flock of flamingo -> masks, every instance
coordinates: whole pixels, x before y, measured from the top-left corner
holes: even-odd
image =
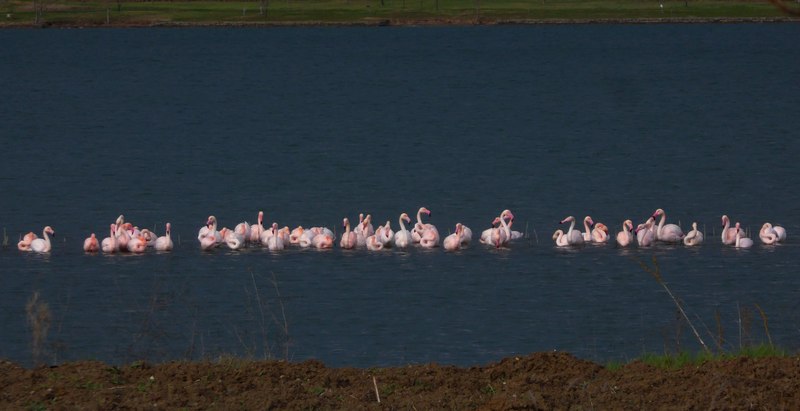
[[[343,219],[343,232],[339,238],[339,246],[343,249],[365,248],[373,252],[392,247],[402,249],[416,245],[427,249],[441,246],[448,251],[456,251],[472,242],[472,230],[464,224],[456,223],[454,232],[442,240],[435,225],[422,222],[423,215],[430,217],[431,211],[421,206],[416,215],[416,221],[410,231],[405,226],[412,221],[407,213],[399,214],[399,231],[393,231],[390,220],[374,229],[371,215],[359,214],[359,221],[353,229],[348,218]],[[251,246],[262,246],[274,251],[282,250],[289,246],[324,249],[333,248],[337,236],[327,227],[306,228],[299,226],[292,230],[287,225],[281,228],[274,222],[268,228],[263,225],[264,212],[259,211],[256,224],[241,222],[232,229],[225,227],[218,229],[216,216],[209,216],[205,225],[199,229],[197,238],[202,250],[212,250],[223,245],[233,250]],[[165,236],[159,236],[147,229],[138,229],[121,215],[109,227],[109,236],[99,241],[94,233],[84,240],[83,248],[85,252],[115,253],[120,252],[143,253],[149,248],[161,251],[170,251],[174,247],[170,231],[170,223],[166,223]],[[650,247],[657,242],[682,243],[688,246],[697,246],[704,242],[703,232],[698,231],[696,222],[692,223],[692,230],[685,234],[677,224],[666,224],[666,214],[663,209],[657,209],[646,221],[634,228],[631,220],[625,220],[615,242],[621,248],[636,244],[640,247]],[[605,244],[610,241],[609,229],[604,223],[595,223],[589,215],[584,218],[584,231],[576,230],[576,217],[568,216],[560,224],[570,223],[568,230],[557,229],[552,237],[557,247],[575,247],[588,243]],[[515,215],[509,210],[503,210],[493,221],[491,227],[482,231],[479,240],[482,244],[498,248],[505,247],[512,241],[524,237],[522,232],[511,230]],[[753,240],[747,237],[739,221],[732,227],[728,215],[723,215],[721,239],[723,244],[741,248],[753,247]],[[52,248],[50,236],[56,236],[51,226],[43,228],[41,239],[33,232],[26,233],[18,243],[18,250],[42,253],[50,252]],[[762,243],[769,245],[785,241],[786,233],[785,228],[766,222],[758,234]]]

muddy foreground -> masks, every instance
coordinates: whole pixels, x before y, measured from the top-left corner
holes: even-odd
[[[637,361],[614,371],[563,353],[538,353],[524,357],[510,358],[482,367],[461,368],[431,364],[372,369],[328,368],[316,360],[297,363],[228,359],[205,363],[169,363],[154,365],[139,362],[115,368],[98,362],[78,362],[29,370],[9,362],[0,363],[0,409],[394,409],[422,410],[445,409],[800,409],[800,357],[751,359],[747,358],[711,362],[675,370],[657,369]]]

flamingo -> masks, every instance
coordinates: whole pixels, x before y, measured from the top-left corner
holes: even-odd
[[[18,242],[17,246],[20,251],[30,251],[30,245],[32,241],[38,238],[38,237],[34,232],[30,232],[26,234],[22,237],[22,239]]]
[[[221,243],[223,238],[221,233],[217,229],[217,220],[215,216],[212,215],[208,217],[206,225],[199,230],[198,235],[198,240],[202,241],[203,238],[209,235],[212,235],[216,243]]]
[[[606,225],[602,223],[596,223],[593,228],[591,232],[591,241],[594,243],[600,243],[600,244],[608,242],[609,238],[608,229]]]
[[[770,223],[766,222],[762,227],[759,233],[759,237],[763,243],[768,245],[775,244],[781,241],[780,233],[785,239],[785,231],[782,227],[778,226],[774,226]]]
[[[313,231],[316,233],[312,239],[312,243],[315,248],[320,249],[324,249],[333,248],[334,242],[335,237],[333,233],[330,229],[323,227],[315,227],[316,230]]]
[[[96,237],[95,233],[91,233],[90,237],[86,238],[84,242],[83,249],[86,252],[98,252],[100,248],[99,243]]]
[[[141,230],[140,234],[145,238],[146,246],[150,247],[154,247],[156,241],[158,237],[154,233],[147,229],[142,229],[144,230]]]
[[[207,229],[204,235],[198,237],[200,240],[201,249],[205,251],[215,248],[219,245],[219,241],[217,239],[218,235],[221,239],[221,234],[217,230],[217,222],[215,216],[209,216],[206,227]],[[201,233],[204,230],[200,229]]]
[[[617,244],[621,247],[626,247],[633,242],[633,235],[630,233],[633,229],[633,222],[629,219],[622,222],[622,231],[618,233],[616,238]]]
[[[524,238],[524,233],[519,231],[511,230],[511,240],[516,240],[522,238]],[[515,221],[509,221],[508,223],[509,229],[511,229],[514,222]]]
[[[736,231],[735,227],[730,227],[730,221],[728,215],[723,215],[721,218],[723,227],[721,235],[721,239],[723,244],[728,245],[734,245],[736,238]]]
[[[142,253],[147,249],[147,244],[145,238],[140,234],[137,236],[133,237],[128,241],[127,246],[128,251],[135,253]]]
[[[118,251],[128,251],[127,244],[130,239],[130,235],[128,232],[127,227],[130,226],[130,223],[123,223],[121,224],[116,224],[116,233],[115,233]]]
[[[266,245],[270,251],[275,251],[284,250],[285,246],[282,236],[278,234],[278,224],[274,221],[270,229],[272,235],[269,236]]]
[[[569,242],[567,240],[567,236],[565,235],[563,230],[559,229],[554,232],[554,233],[552,237],[558,247],[563,247],[570,246]]]
[[[591,229],[594,225],[595,224],[591,217],[587,215],[583,220],[584,224],[584,228],[585,230],[582,234],[584,242],[592,242],[592,234]]]
[[[262,233],[266,230],[263,226],[263,222],[264,212],[260,210],[257,217],[257,224],[251,225],[250,228],[249,236],[248,240],[252,243],[257,243],[260,241]]]
[[[378,240],[383,244],[385,248],[390,248],[395,234],[391,228],[390,221],[387,220],[379,236],[377,236]],[[378,234],[376,231],[376,235]]]
[[[245,246],[248,236],[247,234],[249,227],[246,223],[239,223],[233,231],[229,231],[225,237],[225,241],[228,247],[233,250],[238,250]]]
[[[689,246],[693,246],[700,245],[704,241],[704,237],[702,232],[697,229],[697,222],[692,222],[692,230],[687,233],[683,240],[684,245]]]
[[[648,247],[652,246],[655,239],[655,234],[653,228],[655,221],[653,217],[651,217],[643,224],[639,224],[636,230],[637,240],[639,247]]]
[[[472,238],[472,230],[468,227],[467,226],[462,224],[460,237],[461,239],[461,245],[464,246],[468,245],[471,242]],[[513,234],[514,232],[512,230],[512,240],[513,238]]]
[[[302,234],[299,238],[298,241],[298,245],[303,248],[307,248],[312,246],[313,244],[313,239],[316,235],[310,230],[304,230]]]
[[[366,215],[366,217],[363,217],[363,213],[359,213],[359,225],[355,229],[356,234],[362,236],[366,238],[374,234],[375,232],[374,228],[371,222],[371,215]]]
[[[491,245],[491,239],[492,231],[497,227],[494,227],[500,224],[500,217],[495,217],[495,218],[492,223],[492,227],[488,229],[482,231],[480,239],[480,242],[484,244]]]
[[[744,237],[744,233],[740,228],[738,221],[736,224],[736,235],[735,248],[749,248],[753,246],[753,242],[750,238]]]
[[[580,245],[584,244],[584,239],[583,234],[579,231],[574,229],[575,223],[576,221],[574,216],[569,216],[559,223],[563,224],[566,222],[570,222],[570,225],[565,234],[566,240],[568,245]]]
[[[110,236],[103,239],[101,243],[102,251],[105,253],[113,253],[118,251],[118,247],[117,240],[115,234],[116,228],[116,224],[111,223],[110,226]]]
[[[395,246],[402,249],[407,248],[413,241],[411,233],[406,229],[404,222],[410,223],[411,219],[405,212],[400,215],[399,220],[400,230],[395,233],[394,240]]]
[[[510,210],[504,210],[499,217],[500,221],[500,227],[493,229],[491,237],[491,241],[493,245],[497,248],[507,245],[511,238],[511,231],[506,219],[507,216],[511,222],[514,217]]]
[[[786,240],[786,231],[782,226],[774,225],[773,227],[773,231],[777,234],[778,240],[776,241],[781,242],[782,242]]]
[[[302,236],[305,231],[305,229],[301,226],[299,226],[292,230],[291,233],[289,237],[290,239],[290,244],[294,244],[295,245],[299,244],[301,236]]]
[[[656,240],[669,243],[680,243],[685,235],[680,227],[675,224],[665,224],[666,215],[663,209],[659,208],[654,212],[652,216],[654,219],[660,216],[661,218],[655,231],[655,236]]]
[[[157,238],[154,247],[155,250],[162,251],[171,251],[173,248],[173,242],[171,239],[171,225],[168,221],[166,224],[166,231],[165,235]]]
[[[413,242],[418,243],[421,241],[422,233],[426,228],[427,224],[422,223],[422,219],[421,215],[424,214],[431,216],[431,212],[425,207],[421,207],[418,211],[416,216],[417,220],[412,230],[411,231]]]
[[[343,220],[343,224],[344,232],[341,237],[340,242],[340,247],[344,249],[352,249],[356,247],[357,241],[357,237],[356,233],[351,230],[349,219],[345,217]]]
[[[384,249],[384,244],[378,239],[384,229],[384,226],[379,226],[375,233],[371,235],[366,238],[366,246],[368,250],[373,251],[379,251]]]
[[[463,227],[461,223],[457,223],[455,228],[455,232],[445,237],[443,244],[445,250],[450,251],[455,251],[460,249],[462,241],[462,237]]]
[[[245,244],[250,241],[251,231],[251,226],[248,222],[244,221],[236,225],[234,229],[234,232],[242,236],[243,243]]]

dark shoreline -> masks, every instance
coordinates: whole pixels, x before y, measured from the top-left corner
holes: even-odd
[[[628,25],[651,24],[754,24],[777,23],[800,23],[800,18],[784,16],[782,17],[741,17],[687,18],[610,18],[564,19],[482,19],[478,20],[444,19],[401,20],[376,18],[367,20],[335,22],[326,21],[256,22],[134,22],[103,24],[87,24],[75,22],[47,22],[37,25],[30,23],[0,23],[0,29],[27,28],[179,28],[206,27],[255,28],[290,27],[427,27],[522,25]]]

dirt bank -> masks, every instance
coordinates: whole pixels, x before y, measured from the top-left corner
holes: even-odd
[[[230,359],[206,363],[170,363],[155,365],[140,362],[115,368],[98,362],[78,362],[29,370],[8,362],[0,362],[0,409],[393,409],[423,410],[438,409],[788,409],[800,409],[800,357],[716,361],[675,370],[657,369],[637,361],[614,371],[564,353],[537,353],[526,357],[510,358],[482,367],[460,368],[433,364],[371,369],[328,368],[318,361],[295,363]]]

